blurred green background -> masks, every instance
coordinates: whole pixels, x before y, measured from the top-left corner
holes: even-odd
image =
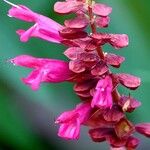
[[[36,39],[32,39],[26,43],[21,43],[18,37],[15,33],[16,30],[22,28],[27,28],[32,25],[21,21],[7,17],[7,12],[10,7],[2,1],[0,1],[0,150],[47,150],[61,149],[68,150],[78,150],[82,149],[91,150],[91,149],[98,150],[107,150],[108,148],[106,144],[93,143],[88,136],[87,129],[82,128],[81,136],[78,141],[68,141],[58,138],[57,133],[58,127],[54,123],[55,118],[62,112],[74,108],[75,104],[79,102],[78,97],[73,92],[72,87],[73,85],[69,83],[53,84],[42,84],[41,89],[35,92],[30,89],[19,80],[22,77],[24,77],[31,71],[25,68],[16,67],[8,63],[7,60],[21,54],[27,54],[39,57],[44,57],[66,59],[62,54],[65,49],[63,46]],[[150,69],[150,8],[150,0],[99,0],[113,7],[113,11],[111,15],[111,22],[109,28],[105,29],[104,31],[115,33],[125,33],[129,35],[130,40],[130,44],[128,47],[118,51],[106,45],[103,50],[113,52],[125,56],[126,60],[118,71],[127,72],[141,77],[142,81],[141,87],[137,90],[130,93],[142,102],[142,106],[133,113],[130,117],[134,122],[150,122]],[[13,3],[26,5],[33,10],[49,17],[61,23],[63,23],[64,18],[54,13],[53,8],[54,0],[14,0]],[[141,150],[150,150],[150,140],[145,138],[141,137],[142,141],[138,149]],[[124,88],[120,87],[120,92],[128,94],[130,92]]]

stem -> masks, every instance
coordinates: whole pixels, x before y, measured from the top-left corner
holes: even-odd
[[[117,89],[116,87],[112,93],[112,95],[114,102],[118,102],[119,101],[121,96],[120,95]]]
[[[97,33],[96,28],[96,26],[94,22],[94,17],[92,9],[92,0],[88,0],[88,10],[90,21],[90,25],[92,33],[95,33],[93,34]],[[120,100],[120,95],[117,89],[115,88],[113,92],[112,93],[112,97],[113,95],[114,102],[116,102]],[[103,51],[101,47],[97,47],[96,50],[99,56],[103,61],[105,57]]]
[[[92,0],[88,0],[88,12],[90,20],[90,25],[92,33],[95,33],[93,34],[97,33],[96,28],[96,26],[94,22],[94,17],[92,9]],[[100,58],[104,60],[105,57],[103,51],[101,47],[97,47],[96,50]]]
[[[96,34],[97,33],[96,28],[96,26],[94,22],[94,17],[92,9],[92,0],[88,0],[88,12],[90,20],[90,25],[92,33]],[[112,97],[113,95],[114,102],[116,102],[120,100],[120,95],[117,89],[115,88],[113,92],[112,93]],[[103,52],[102,47],[97,46],[99,47],[96,48],[96,50],[99,56],[103,61],[105,57]]]

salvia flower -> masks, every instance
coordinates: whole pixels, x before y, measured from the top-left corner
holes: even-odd
[[[139,123],[141,124],[137,124],[135,127],[136,131],[140,133],[141,134],[146,135],[144,136],[150,137],[150,123]]]
[[[51,42],[60,43],[62,39],[60,35],[59,34],[59,29],[60,31],[63,27],[63,26],[53,20],[49,18],[34,12],[30,10],[30,9],[23,5],[15,5],[6,1],[7,2],[12,5],[12,8],[9,10],[8,15],[8,16],[12,17],[28,22],[34,22],[35,24],[27,30],[23,30],[21,29],[17,30],[17,34],[20,36],[20,40],[23,42],[27,42],[28,41],[30,37],[37,37]]]
[[[75,14],[73,18],[64,21],[64,25],[61,25],[55,21],[49,18],[34,12],[25,6],[23,5],[16,5],[6,0],[3,0],[13,7],[8,12],[8,16],[28,22],[34,23],[35,24],[26,30],[21,29],[16,31],[22,42],[27,42],[32,37],[36,37],[51,42],[62,44],[68,47],[63,53],[69,60],[65,61],[47,58],[38,58],[28,55],[20,55],[10,60],[10,62],[17,66],[25,67],[33,69],[29,75],[22,79],[24,83],[30,86],[33,91],[39,89],[41,83],[46,82],[51,83],[64,82],[66,81],[74,83],[74,91],[81,100],[82,102],[76,106],[73,110],[63,112],[54,122],[60,125],[58,136],[70,140],[79,138],[81,125],[87,126],[89,129],[89,135],[94,142],[101,142],[106,141],[110,146],[110,150],[117,150],[136,149],[139,144],[139,140],[134,135],[135,131],[146,136],[146,137],[150,137],[150,123],[142,123],[134,125],[125,114],[132,112],[142,104],[130,95],[127,96],[119,93],[117,88],[119,84],[131,90],[135,90],[140,86],[141,82],[140,78],[126,73],[115,73],[111,72],[111,67],[119,68],[125,60],[125,58],[116,54],[103,52],[102,46],[109,43],[114,49],[120,49],[128,46],[129,42],[128,35],[124,34],[103,33],[102,31],[97,32],[97,27],[101,28],[105,28],[109,25],[110,19],[109,15],[112,11],[111,7],[105,4],[97,3],[93,0],[69,0],[56,2],[54,6],[54,11],[61,15]],[[87,29],[88,27],[91,29],[90,34]]]
[[[84,124],[88,118],[90,114],[91,108],[89,103],[82,103],[78,105],[77,105],[75,109],[71,111],[68,111],[63,113],[57,118],[56,123],[59,123],[60,125],[59,131],[58,134],[59,136],[64,138],[67,139],[78,139],[79,137],[80,132],[80,128],[81,124]]]
[[[41,82],[47,82],[54,83],[66,81],[70,77],[71,73],[71,72],[69,69],[68,63],[64,61],[60,60],[51,59],[37,58],[27,55],[20,55],[10,60],[14,65],[21,66],[29,68],[33,68],[34,69],[27,77],[22,79],[24,83],[30,86],[33,90],[37,90],[39,87]]]
[[[95,89],[96,89],[94,96],[92,100],[91,105],[92,107],[97,106],[101,108],[102,107],[107,108],[111,108],[112,106],[112,93],[111,95],[113,87],[112,84],[112,80],[110,76],[106,76],[104,79],[100,79],[97,84]]]

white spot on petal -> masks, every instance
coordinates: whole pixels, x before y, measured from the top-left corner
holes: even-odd
[[[101,91],[105,91],[105,89],[103,88],[101,88]]]

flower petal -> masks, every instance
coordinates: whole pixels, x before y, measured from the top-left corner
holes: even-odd
[[[135,127],[136,131],[143,135],[147,136],[145,137],[150,137],[150,123],[139,123],[141,124],[137,124]]]

